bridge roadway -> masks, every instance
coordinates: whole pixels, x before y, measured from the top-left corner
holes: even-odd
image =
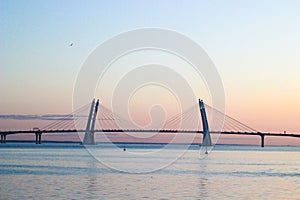
[[[41,144],[41,137],[43,133],[85,133],[86,130],[76,130],[78,129],[65,130],[59,129],[61,130],[27,130],[5,131],[0,131],[1,139],[1,144],[6,143],[6,137],[7,135],[18,134],[28,134],[32,133],[36,135],[36,144]],[[218,134],[220,133],[226,135],[256,135],[261,137],[261,147],[264,147],[264,142],[265,136],[270,136],[291,137],[295,137],[300,138],[300,134],[282,133],[274,133],[252,132],[244,132],[224,131],[210,131],[211,134]],[[116,133],[117,132],[121,133],[122,132],[143,132],[148,133],[152,132],[167,133],[202,133],[203,135],[203,131],[193,130],[169,130],[165,129],[159,130],[154,130],[148,129],[150,130],[129,129],[105,129],[101,130],[94,130],[94,133],[99,132],[112,132]]]

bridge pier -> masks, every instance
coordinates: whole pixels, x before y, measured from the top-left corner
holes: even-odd
[[[6,134],[1,134],[1,144],[6,144]]]
[[[41,144],[41,139],[42,133],[40,132],[35,132],[36,140],[36,144]]]
[[[264,143],[265,135],[264,134],[260,134],[261,140],[261,147],[264,147],[264,145],[265,141]]]

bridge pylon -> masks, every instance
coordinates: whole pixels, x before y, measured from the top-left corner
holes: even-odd
[[[93,99],[90,110],[87,122],[86,129],[83,142],[84,145],[92,145],[96,144],[95,141],[94,136],[94,132],[95,122],[97,117],[97,113],[99,104],[99,98],[96,103],[95,105],[95,99]]]
[[[206,114],[205,107],[203,101],[204,100],[199,99],[199,105],[202,122],[203,128],[203,135],[202,146],[209,147],[207,146],[212,146],[212,143],[210,134],[209,127]],[[206,152],[207,154],[207,151]]]

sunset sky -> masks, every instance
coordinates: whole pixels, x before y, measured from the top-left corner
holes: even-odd
[[[300,1],[290,0],[219,1],[215,0],[176,1],[172,0],[160,1],[75,1],[1,0],[0,5],[0,115],[17,114],[64,114],[72,112],[72,101],[74,85],[78,73],[83,63],[92,51],[104,41],[123,32],[139,28],[152,27],[172,30],[187,36],[199,44],[206,52],[214,63],[223,82],[227,114],[260,131],[300,133],[300,11]],[[19,126],[20,121],[16,121],[15,127]]]

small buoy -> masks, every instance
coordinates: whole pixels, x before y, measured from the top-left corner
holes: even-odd
[[[126,149],[124,145],[123,151],[126,151]]]

